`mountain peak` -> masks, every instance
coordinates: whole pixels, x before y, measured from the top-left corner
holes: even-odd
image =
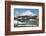
[[[33,13],[30,11],[25,11],[25,12],[19,15],[20,16],[25,16],[25,15],[29,16],[33,16],[37,15]]]

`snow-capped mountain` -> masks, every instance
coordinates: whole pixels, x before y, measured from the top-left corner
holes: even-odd
[[[31,16],[35,16],[37,14],[35,14],[30,11],[27,11],[23,13],[18,16],[26,16],[24,15]]]
[[[26,12],[20,14],[17,16],[35,16],[37,14],[35,14],[30,11],[26,11]],[[17,17],[16,15],[15,17]]]

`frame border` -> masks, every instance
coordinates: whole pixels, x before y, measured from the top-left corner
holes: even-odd
[[[44,33],[45,31],[45,4],[44,3],[40,3],[39,1],[39,3],[33,2],[26,2],[14,1],[5,1],[5,35],[12,35],[25,34],[29,34],[40,33]],[[14,4],[18,5],[22,5],[35,6],[42,6],[42,30],[37,30],[29,31],[25,31],[13,32],[10,31],[10,22],[11,14],[10,16],[11,12],[10,9],[10,5],[16,5]]]

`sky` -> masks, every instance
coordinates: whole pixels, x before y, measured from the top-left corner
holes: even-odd
[[[37,15],[37,17],[39,13],[39,9],[30,9],[18,8],[14,8],[14,16],[17,15],[21,14],[27,11],[29,11]]]

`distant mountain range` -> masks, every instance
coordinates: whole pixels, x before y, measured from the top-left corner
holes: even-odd
[[[19,15],[14,17],[14,19],[38,19],[38,16],[35,14],[29,11],[25,11],[27,12],[22,13]]]
[[[27,11],[23,13],[18,16],[26,16],[24,15],[31,16],[35,16],[37,14],[35,14],[30,11]]]
[[[15,15],[15,17],[21,16],[36,16],[36,14],[35,14],[30,11],[26,11],[26,12],[19,14],[18,15],[18,16]]]

